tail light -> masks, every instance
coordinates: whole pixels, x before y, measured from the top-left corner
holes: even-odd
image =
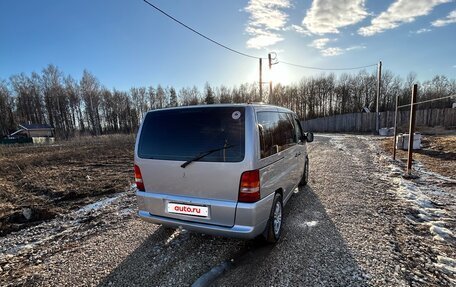
[[[243,202],[250,203],[260,200],[260,181],[259,170],[254,170],[252,171],[247,171],[242,174],[241,177],[239,192],[239,202]]]
[[[136,185],[138,190],[141,191],[145,191],[145,189],[141,173],[140,168],[136,165],[134,165],[135,179]]]

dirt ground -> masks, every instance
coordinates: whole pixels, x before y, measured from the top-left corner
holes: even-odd
[[[133,159],[134,135],[105,136],[75,139],[68,141],[57,142],[51,145],[30,145],[0,146],[0,236],[49,220],[60,214],[64,214],[81,206],[94,201],[104,195],[122,192],[133,182]]]
[[[456,176],[455,169],[456,171],[456,134],[450,135],[440,135],[436,136],[432,135],[422,135],[422,149],[414,151],[413,158],[422,164],[426,169],[454,179]],[[381,145],[386,152],[392,154],[393,140],[392,136],[384,139]],[[406,162],[407,160],[407,151],[397,150],[396,159]]]
[[[456,197],[454,193],[456,181],[433,174],[424,167],[416,171],[420,177],[416,179],[405,179],[401,177],[403,164],[393,160],[377,146],[384,140],[377,136],[333,134],[318,134],[308,146],[310,165],[310,181],[308,185],[297,189],[285,207],[282,238],[276,245],[267,245],[255,240],[248,241],[207,235],[157,225],[140,220],[136,215],[137,207],[134,188],[115,195],[107,195],[97,201],[98,205],[74,211],[32,227],[0,237],[0,286],[190,286],[204,274],[213,274],[212,269],[225,267],[225,272],[211,286],[402,286],[406,287],[437,286],[456,286],[456,220]]]

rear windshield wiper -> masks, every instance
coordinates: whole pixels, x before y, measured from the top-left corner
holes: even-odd
[[[218,148],[206,151],[206,152],[201,153],[193,158],[191,159],[190,159],[182,164],[181,167],[184,168],[190,164],[191,163],[195,161],[197,161],[206,156],[212,153],[222,150],[230,148],[236,145],[225,145],[225,146]]]

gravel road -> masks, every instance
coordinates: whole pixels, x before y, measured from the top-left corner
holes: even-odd
[[[436,205],[425,208],[447,214],[435,224],[416,220],[421,209],[401,193],[404,183],[393,167],[400,163],[393,163],[378,150],[376,137],[341,135],[319,135],[309,147],[311,167],[309,186],[298,190],[285,208],[283,238],[274,247],[260,242],[230,239],[192,233],[178,229],[169,229],[140,221],[134,214],[135,203],[132,191],[122,194],[95,208],[88,208],[39,226],[0,238],[0,286],[161,286],[190,285],[213,267],[224,262],[230,262],[231,269],[213,282],[214,286],[443,286],[455,286],[455,240],[453,235],[455,208],[455,185],[451,180],[438,186],[446,201],[437,205],[438,199],[434,189],[430,202]],[[432,225],[450,232],[433,234]],[[419,186],[425,183],[418,181],[410,183]]]

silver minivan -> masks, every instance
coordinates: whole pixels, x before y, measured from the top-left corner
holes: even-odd
[[[189,230],[209,234],[249,239],[262,235],[268,242],[276,242],[281,234],[283,207],[291,197],[295,188],[299,185],[304,185],[308,182],[309,164],[305,142],[313,141],[313,133],[303,133],[300,122],[296,114],[290,110],[280,107],[262,104],[223,104],[172,108],[147,112],[138,132],[135,148],[135,176],[140,217],[151,222],[173,227],[182,227]]]

